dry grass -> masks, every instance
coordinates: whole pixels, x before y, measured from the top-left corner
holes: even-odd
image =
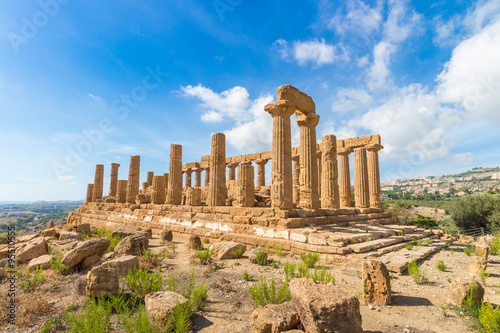
[[[26,326],[38,322],[39,318],[48,314],[51,310],[54,304],[50,304],[46,298],[46,295],[39,293],[35,293],[27,297],[23,298],[19,305],[19,310],[18,314],[16,318],[16,325],[21,326]]]

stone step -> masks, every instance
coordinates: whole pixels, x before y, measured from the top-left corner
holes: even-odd
[[[422,260],[426,258],[430,255],[447,246],[444,241],[440,241],[434,243],[431,245],[414,246],[412,250],[402,249],[398,251],[381,256],[380,258],[386,265],[389,271],[396,273],[400,273],[404,272],[407,268],[409,263],[414,260]]]
[[[407,242],[414,239],[420,239],[428,236],[433,235],[432,231],[424,231],[420,232],[415,232],[401,236],[392,236],[369,241],[361,243],[353,244],[347,246],[352,249],[353,252],[358,253],[362,253],[375,250],[393,245],[399,243],[403,242]]]

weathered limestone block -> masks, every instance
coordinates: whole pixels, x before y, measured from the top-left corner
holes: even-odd
[[[76,278],[74,285],[76,291],[78,295],[83,296],[87,295],[86,294],[87,279],[87,275],[86,275]]]
[[[39,237],[32,240],[25,246],[16,254],[16,258],[17,262],[21,263],[25,263],[30,260],[48,254],[47,244],[43,237]]]
[[[135,201],[136,204],[139,205],[143,204],[147,204],[151,203],[151,194],[149,193],[139,193],[141,194],[137,194]]]
[[[55,237],[57,236],[57,232],[55,228],[50,228],[41,231],[40,234],[43,237]]]
[[[119,237],[124,238],[131,235],[142,235],[148,238],[152,238],[152,230],[149,228],[143,228],[132,225],[121,225],[115,229],[112,233],[112,237]]]
[[[176,306],[181,305],[189,301],[181,295],[171,291],[160,291],[146,295],[145,300],[145,306],[148,313],[150,317],[154,321],[158,323],[163,324],[167,321],[170,315]]]
[[[116,203],[125,203],[126,201],[127,192],[128,182],[127,180],[118,180],[117,189]]]
[[[128,236],[118,243],[114,250],[115,257],[126,255],[141,255],[144,251],[148,249],[149,243],[147,236],[141,235],[136,234],[134,235]]]
[[[355,204],[357,208],[367,208],[370,206],[369,201],[369,195],[368,172],[367,165],[366,148],[359,148],[355,150]]]
[[[79,234],[90,234],[91,230],[90,229],[90,224],[86,223],[82,224],[80,224],[74,225],[72,229]]]
[[[130,156],[129,175],[127,185],[126,203],[135,203],[136,196],[139,192],[140,174],[140,156],[136,155]]]
[[[97,254],[94,254],[90,256],[85,258],[82,262],[81,265],[82,270],[84,270],[91,266],[97,262],[101,259],[101,256]]]
[[[338,209],[340,206],[339,195],[338,174],[336,138],[335,135],[327,135],[322,137],[322,152],[321,156],[322,160],[321,187],[321,207],[323,208]]]
[[[460,277],[452,281],[449,288],[448,300],[447,302],[456,306],[461,307],[464,300],[471,294],[472,303],[476,305],[481,305],[484,294],[484,289],[482,285],[473,277],[468,277]]]
[[[332,283],[317,283],[312,279],[301,278],[292,280],[289,286],[292,298],[292,302],[300,317],[301,322],[308,333],[332,333],[337,332],[362,333],[362,321],[359,301],[352,292],[344,288],[337,286]]]
[[[313,100],[310,96],[296,88],[290,85],[282,85],[277,90],[277,100],[287,103],[287,105],[293,106],[295,109],[307,114],[308,113],[315,113],[315,104]]]
[[[113,267],[109,267],[105,264],[95,267],[93,267],[87,275],[86,295],[96,297],[107,296],[111,296],[117,294],[119,290],[119,283],[118,270]]]
[[[50,220],[48,224],[47,229],[54,228],[54,221],[52,220]]]
[[[167,192],[166,203],[173,205],[180,205],[182,198],[182,146],[178,145],[172,144],[170,150],[170,154],[169,175],[168,179]]]
[[[126,276],[130,270],[134,270],[138,268],[139,268],[139,260],[138,256],[129,255],[125,255],[127,256],[124,256],[107,261],[103,264],[117,269],[120,276]]]
[[[237,258],[242,256],[246,249],[246,246],[242,244],[234,242],[218,242],[210,246],[210,250],[213,251],[212,256],[218,260],[225,259],[232,259]]]
[[[152,185],[153,189],[152,196],[152,203],[157,204],[164,204],[165,202],[166,185],[165,181],[165,177],[162,175],[160,176],[158,175],[153,177]]]
[[[316,209],[320,207],[320,204],[318,190],[318,162],[316,146],[316,127],[319,121],[319,116],[311,113],[307,114],[299,113],[297,119],[297,123],[300,128],[300,145],[299,149],[300,153],[300,199],[299,203],[300,207],[307,209]]]
[[[292,303],[290,302],[286,302],[281,304],[269,304],[262,308],[257,308],[251,316],[250,321],[251,329],[252,327],[254,333],[275,333],[288,331],[296,327],[300,322],[299,316]]]
[[[59,240],[76,239],[76,241],[80,237],[78,233],[73,231],[60,231],[59,238]]]
[[[50,260],[53,260],[57,259],[57,256],[47,254],[33,259],[29,262],[28,267],[30,270],[34,270],[38,267],[42,268],[44,270],[52,269],[51,268]]]
[[[203,248],[201,240],[199,236],[195,235],[191,235],[188,244],[188,248],[191,249],[198,250]]]
[[[93,201],[93,198],[94,184],[88,184],[87,189],[86,198],[86,202],[88,203]]]
[[[488,245],[475,245],[475,252],[476,256],[483,257],[481,258],[488,259],[489,249]]]
[[[98,164],[97,166],[96,164],[96,169],[94,183],[93,194],[92,201],[95,202],[103,197],[103,187],[104,169],[104,165]]]
[[[200,206],[201,204],[201,188],[197,187],[190,187],[186,188],[186,205],[189,206]]]
[[[225,168],[226,164],[225,149],[225,135],[222,133],[217,133],[212,135],[212,139],[210,163],[210,179],[207,203],[208,206],[224,206],[226,203],[226,172]]]
[[[365,302],[374,304],[385,305],[391,304],[391,296],[390,277],[389,272],[385,265],[379,260],[372,260],[364,260],[362,266],[362,275],[363,297]]]
[[[172,242],[173,238],[173,234],[171,230],[162,230],[160,234],[160,240],[163,245],[167,243]]]
[[[470,261],[468,269],[468,273],[475,275],[479,275],[481,271],[485,272],[487,267],[487,261],[485,258],[477,256],[471,256]]]
[[[84,259],[95,254],[101,257],[106,251],[110,244],[110,241],[107,239],[93,239],[82,242],[79,242],[76,247],[66,252],[63,256],[61,263],[69,268],[70,270],[81,264]]]

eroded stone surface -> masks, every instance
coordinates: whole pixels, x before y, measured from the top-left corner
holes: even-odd
[[[391,296],[390,277],[389,272],[384,264],[379,260],[363,260],[362,267],[363,272],[362,275],[363,296],[364,302],[382,305],[387,305],[391,304]]]
[[[251,329],[252,327],[254,333],[275,333],[288,331],[296,327],[300,322],[299,316],[292,303],[293,302],[287,302],[280,304],[269,304],[262,308],[257,308],[251,316],[250,321]]]

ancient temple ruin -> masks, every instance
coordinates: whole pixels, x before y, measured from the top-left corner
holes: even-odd
[[[307,251],[342,255],[352,252],[364,252],[372,240],[391,235],[397,226],[390,213],[383,211],[380,198],[380,178],[378,153],[383,147],[378,134],[340,140],[333,135],[327,135],[317,144],[316,128],[321,117],[316,114],[315,103],[311,97],[289,85],[278,87],[276,102],[265,105],[265,110],[273,120],[272,150],[231,157],[226,156],[225,134],[213,134],[210,153],[197,162],[182,163],[182,145],[171,144],[168,174],[155,175],[150,171],[140,189],[140,156],[131,156],[127,180],[118,180],[119,164],[111,163],[111,178],[109,194],[103,197],[103,185],[104,165],[97,165],[93,184],[88,185],[86,203],[70,215],[69,224],[89,223],[95,226],[113,228],[122,224],[131,224],[159,231],[168,229],[177,232],[197,235],[213,239],[232,240],[248,244],[267,246],[278,246],[295,253]],[[291,117],[295,113],[300,131],[300,147],[292,147],[291,134]],[[349,157],[354,152],[354,208],[352,202]],[[271,183],[266,183],[266,167],[271,167]]]

